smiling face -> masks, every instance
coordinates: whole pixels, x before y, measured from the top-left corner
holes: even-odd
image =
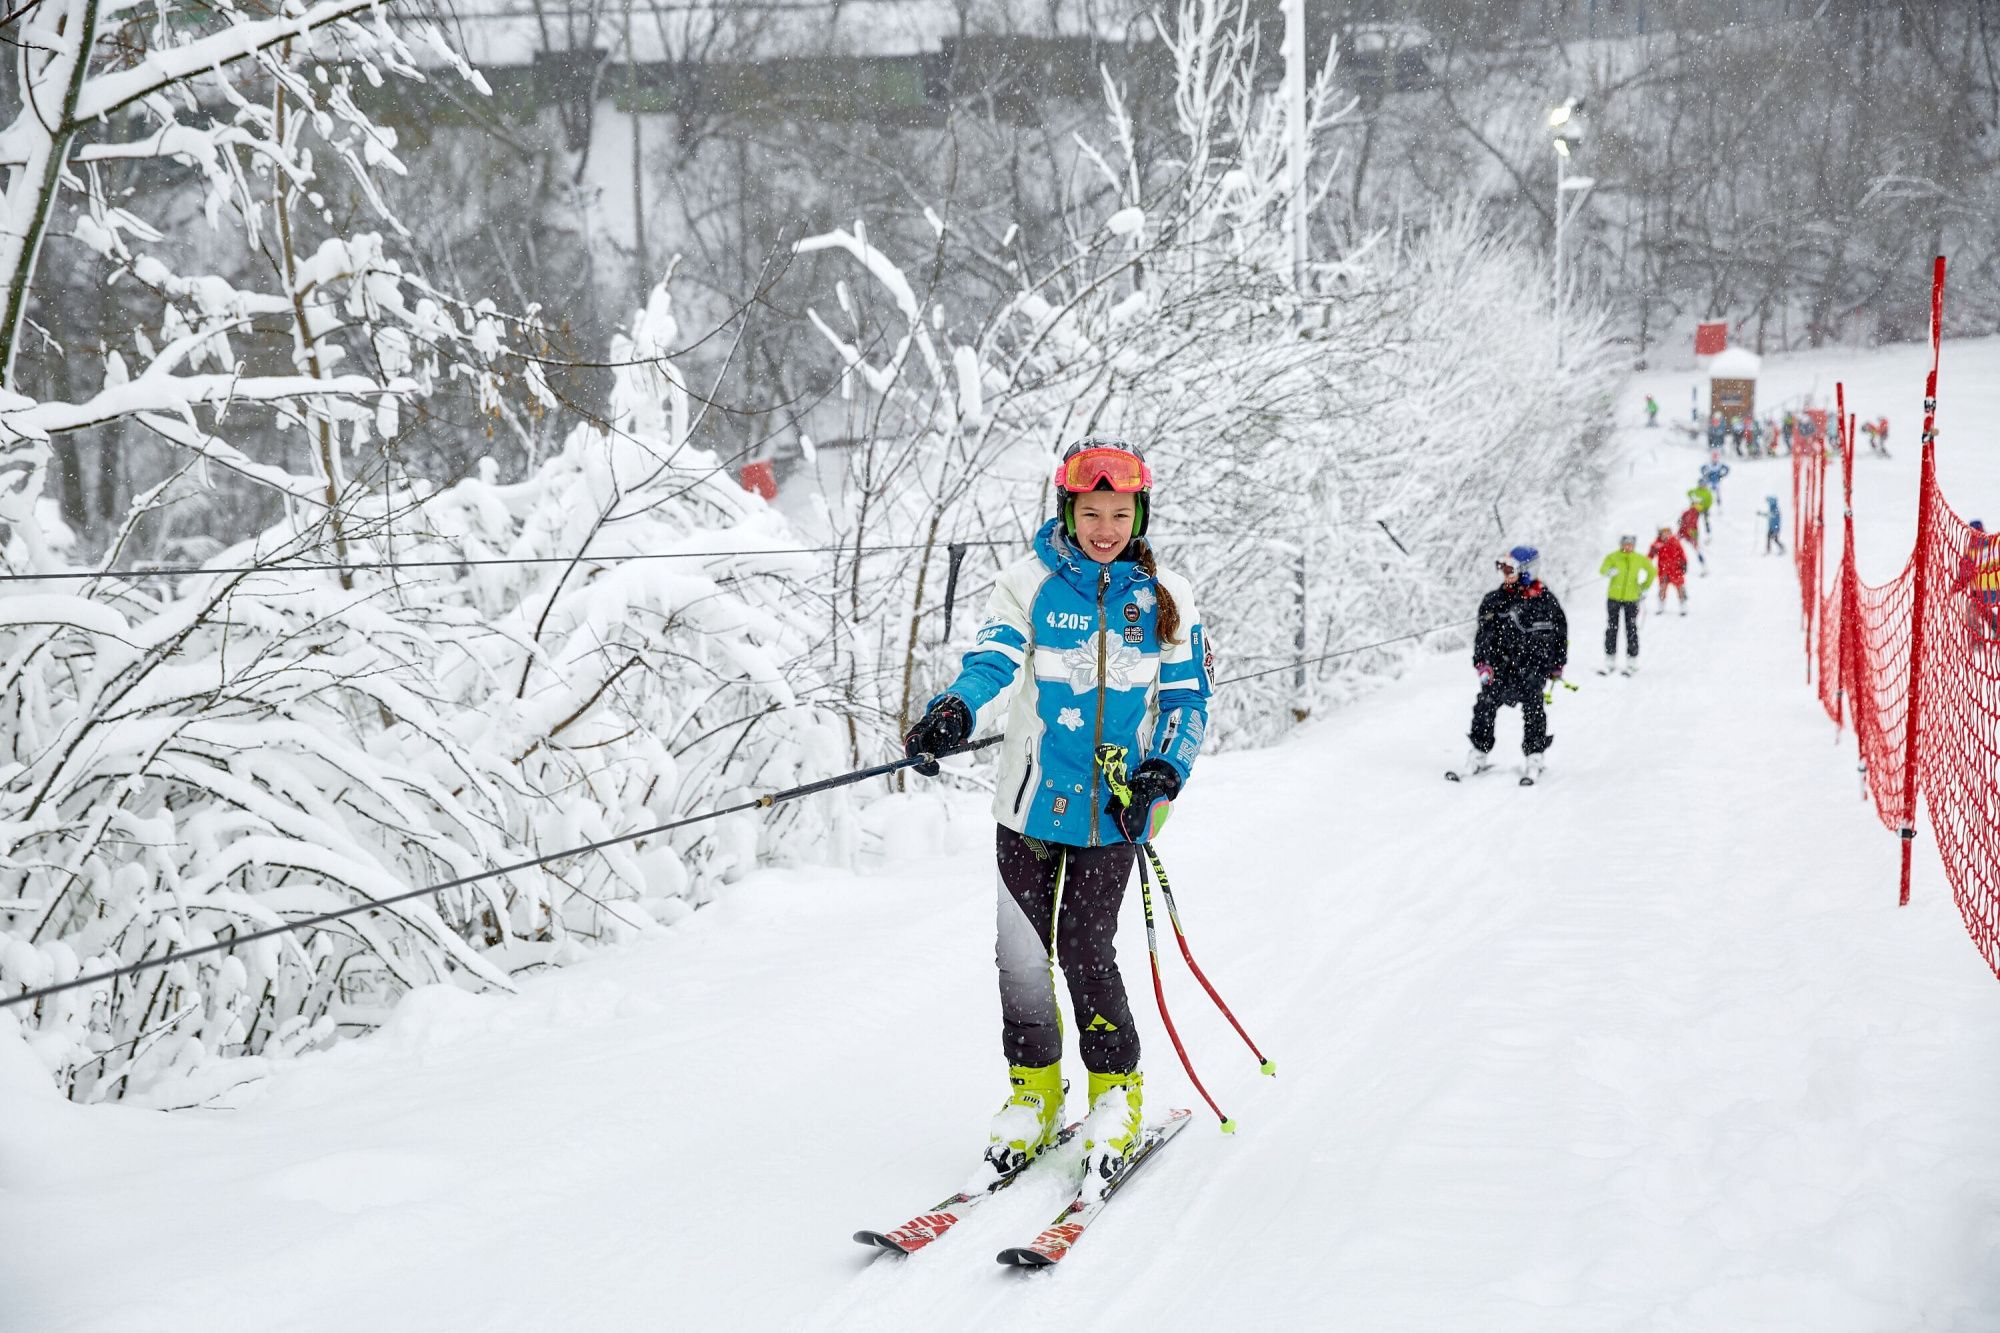
[[[1093,560],[1099,563],[1110,563],[1120,554],[1131,540],[1137,509],[1135,496],[1109,491],[1091,491],[1076,496],[1073,501],[1076,544]]]

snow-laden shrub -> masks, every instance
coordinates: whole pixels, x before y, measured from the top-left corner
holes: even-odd
[[[663,288],[611,353],[620,366],[609,421],[580,427],[529,479],[508,487],[477,478],[428,496],[386,492],[350,509],[350,558],[405,567],[301,574],[268,568],[315,536],[311,521],[257,535],[211,562],[264,572],[194,576],[166,595],[107,576],[71,594],[0,585],[0,763],[1,908],[0,987],[12,992],[545,855],[839,769],[844,735],[814,707],[816,679],[805,663],[819,630],[795,581],[823,574],[811,555],[731,555],[796,546],[782,522],[708,453],[688,445],[687,393],[663,352],[677,340]],[[582,942],[623,938],[675,918],[784,839],[806,846],[845,821],[844,803],[832,797],[620,845],[42,1001],[24,1016],[32,1042],[75,1098],[121,1095],[210,1067],[214,1056],[287,1050],[378,1019],[402,990],[443,980],[506,986],[509,974],[569,957]],[[235,1067],[159,1090],[180,1101],[242,1075]],[[550,560],[537,566],[449,564],[498,557]],[[638,553],[696,558],[619,560]]]

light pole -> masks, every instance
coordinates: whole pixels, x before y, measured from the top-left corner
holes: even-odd
[[[1565,352],[1566,286],[1564,240],[1567,222],[1582,207],[1582,194],[1594,186],[1594,179],[1586,176],[1570,176],[1565,172],[1572,145],[1581,145],[1583,135],[1574,118],[1584,105],[1581,98],[1571,97],[1547,113],[1547,125],[1554,133],[1553,146],[1557,156],[1557,183],[1555,205],[1554,311],[1556,339],[1555,365],[1559,368],[1563,365]],[[1579,196],[1573,207],[1567,197],[1571,192]]]
[[[1304,0],[1282,0],[1284,73],[1283,92],[1289,189],[1287,209],[1294,287],[1299,296],[1305,293],[1308,254],[1307,219],[1307,170],[1305,21]]]

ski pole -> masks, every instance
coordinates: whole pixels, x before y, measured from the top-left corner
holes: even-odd
[[[1275,1076],[1275,1063],[1265,1058],[1233,1015],[1195,961],[1188,946],[1162,863],[1149,843],[1143,844],[1147,860],[1138,861],[1149,953],[1157,1004],[1165,1027],[1190,1080],[1220,1120],[1223,1133],[1235,1133],[1236,1122],[1221,1111],[1196,1074],[1167,1009],[1159,967],[1155,915],[1152,902],[1148,861],[1159,877],[1161,889],[1180,950],[1191,971],[1259,1061],[1261,1072]],[[1095,757],[1114,799],[1124,808],[1131,805],[1131,793],[1127,782],[1126,748],[1108,744],[1100,746]]]
[[[1179,948],[1191,972],[1200,983],[1221,1012],[1259,1061],[1260,1073],[1275,1077],[1275,1062],[1265,1057],[1207,978],[1191,954],[1163,864],[1151,844],[1147,843],[1142,846],[1157,878]],[[1143,866],[1141,870],[1142,886],[1146,878]]]
[[[1233,1134],[1236,1130],[1236,1121],[1223,1113],[1194,1070],[1172,1020],[1165,1001],[1158,954],[1155,920],[1147,866],[1142,860],[1138,864],[1153,986],[1161,1018],[1184,1069],[1195,1088],[1218,1118],[1222,1133]]]

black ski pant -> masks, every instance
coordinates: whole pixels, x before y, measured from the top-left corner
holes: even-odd
[[[1637,625],[1639,602],[1607,598],[1607,626],[1605,634],[1605,653],[1608,658],[1616,654],[1620,618],[1624,620],[1628,657],[1635,658],[1639,655],[1639,645]]]
[[[996,838],[999,880],[996,958],[999,975],[1004,1050],[1009,1064],[1036,1067],[1059,1063],[1063,1047],[1062,1017],[1055,990],[1054,961],[1059,961],[1068,983],[1085,1068],[1097,1073],[1125,1073],[1139,1068],[1140,1046],[1116,956],[1114,939],[1122,896],[1138,850],[1131,842],[1083,848],[1039,841],[999,825]]]
[[[1523,674],[1496,678],[1482,686],[1474,704],[1469,739],[1481,752],[1491,752],[1495,743],[1495,726],[1498,709],[1503,706],[1519,705],[1523,713],[1523,753],[1531,755],[1545,751],[1553,742],[1547,731],[1546,713],[1541,680]]]

